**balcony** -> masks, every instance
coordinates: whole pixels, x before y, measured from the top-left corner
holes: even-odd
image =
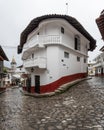
[[[35,36],[27,41],[24,45],[24,49],[23,47],[24,51],[25,51],[29,49],[29,48],[38,47],[36,46],[40,47],[44,47],[44,45],[53,44],[60,44],[61,42],[62,37],[59,35],[39,35]]]
[[[61,44],[62,42],[61,43],[62,39],[61,41],[62,37],[59,35],[37,35],[28,40],[27,41],[24,45],[23,49],[22,58],[24,60],[28,58],[30,54],[31,56],[32,52],[33,52],[38,49],[40,48],[44,48],[46,46],[44,45],[55,44]]]
[[[40,67],[38,68],[45,69],[46,67],[46,58],[44,57],[36,57],[32,59],[23,60],[25,61],[23,63],[25,68],[36,67]]]
[[[101,62],[98,62],[93,66],[96,67],[102,66],[102,63]]]

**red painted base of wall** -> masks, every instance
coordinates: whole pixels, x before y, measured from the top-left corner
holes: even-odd
[[[83,73],[85,74],[79,73],[81,74],[76,74],[68,76],[63,77],[56,81],[52,83],[47,85],[41,86],[40,90],[41,88],[41,91],[39,92],[43,93],[48,92],[52,92],[62,85],[69,82],[79,79],[83,78],[87,76],[87,74]]]
[[[104,76],[104,74],[95,74],[95,76]]]
[[[0,92],[1,92],[7,89],[4,87],[0,87]]]
[[[35,86],[31,86],[30,91],[29,91],[27,87],[24,86],[23,89],[25,91],[27,91],[31,93],[35,93]]]
[[[40,93],[43,93],[52,92],[58,88],[62,85],[69,82],[79,79],[84,78],[87,76],[87,73],[78,73],[80,74],[76,74],[68,76],[63,77],[56,81],[46,85],[40,86]],[[31,86],[31,90],[30,91],[31,93],[35,93],[35,86]],[[24,90],[28,91],[26,87],[23,87],[23,91]]]

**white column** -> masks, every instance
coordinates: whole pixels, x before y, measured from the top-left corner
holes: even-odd
[[[31,86],[35,86],[35,82],[34,73],[31,73]]]

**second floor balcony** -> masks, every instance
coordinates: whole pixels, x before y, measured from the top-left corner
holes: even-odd
[[[97,62],[94,66],[94,67],[98,67],[103,66],[103,63],[101,62]]]
[[[85,48],[83,47],[79,47],[81,48],[80,50],[76,50],[74,47],[74,41],[73,37],[71,37],[65,36],[65,37],[61,35],[36,35],[34,36],[27,40],[28,41],[24,44],[22,54],[22,59],[24,60],[28,58],[33,52],[34,54],[34,51],[49,45],[61,45],[66,47],[70,49],[70,50],[82,55],[87,56],[87,50],[85,46]]]
[[[34,47],[38,45],[38,47],[44,47],[44,45],[53,44],[61,44],[62,42],[62,36],[58,35],[38,35],[36,36],[35,36],[27,41],[24,45],[23,50],[24,48],[24,51],[28,50],[30,48]]]
[[[35,57],[32,59],[28,59],[23,61],[24,67],[26,68],[37,67],[43,69],[47,68],[46,67],[46,58],[44,57]]]

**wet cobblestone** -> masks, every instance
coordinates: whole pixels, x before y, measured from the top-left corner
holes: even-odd
[[[22,95],[18,88],[12,89],[8,89],[4,94],[3,92],[0,96],[0,130],[104,130],[104,78],[100,77],[93,77],[92,79],[84,81],[76,85],[71,88],[66,92],[62,94],[47,98],[36,98]]]

